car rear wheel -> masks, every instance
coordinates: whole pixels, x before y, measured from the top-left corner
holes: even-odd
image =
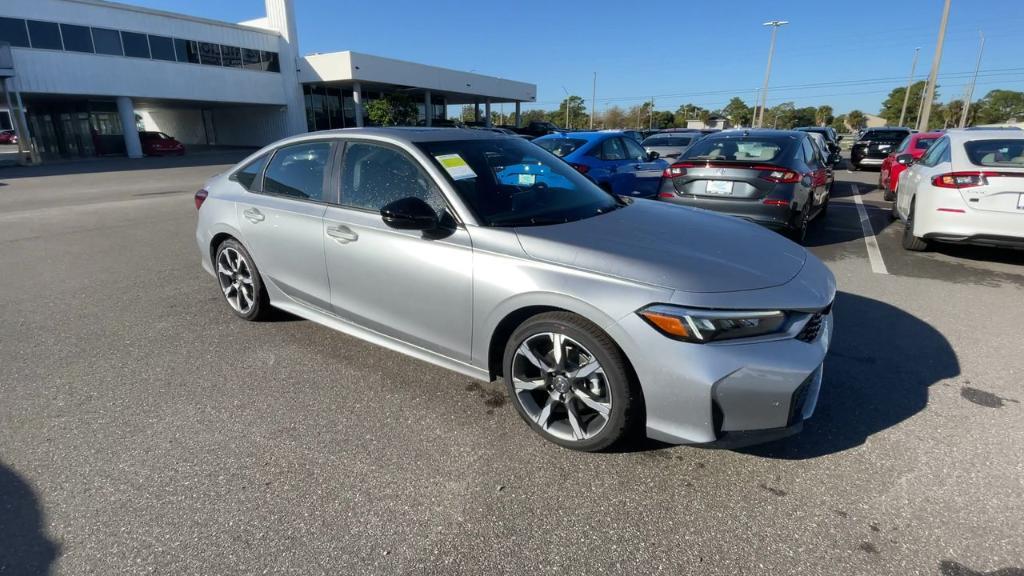
[[[913,251],[925,251],[928,247],[928,242],[914,235],[915,205],[916,204],[912,203],[908,212],[907,218],[902,239],[902,245],[906,250]]]
[[[214,260],[214,266],[219,285],[227,303],[234,313],[244,319],[252,321],[265,319],[271,313],[271,307],[258,270],[246,249],[234,239],[228,239],[218,246]]]
[[[642,403],[638,389],[623,353],[601,329],[578,315],[566,312],[551,312],[532,317],[517,328],[507,343],[503,359],[504,377],[509,394],[518,413],[536,432],[549,441],[574,450],[595,451],[606,449],[629,435],[640,415]]]
[[[790,238],[795,242],[802,245],[805,243],[810,219],[810,206],[805,206],[795,217],[793,227],[790,233]]]

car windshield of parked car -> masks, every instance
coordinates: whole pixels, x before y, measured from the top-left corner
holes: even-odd
[[[167,140],[171,139],[169,136],[161,132],[142,132],[143,139],[150,140]]]
[[[460,197],[473,211],[482,224],[497,227],[543,225],[575,221],[611,211],[623,205],[616,197],[604,191],[565,162],[532,143],[519,139],[499,139],[495,140],[470,140],[418,143],[419,148],[425,152],[445,175]]]
[[[901,142],[910,133],[905,130],[868,130],[861,138],[861,140],[868,141],[888,142],[895,143]]]
[[[561,157],[567,156],[588,142],[582,139],[558,138],[549,138],[547,139],[536,139],[534,143],[555,155]]]
[[[697,142],[684,154],[683,159],[693,160],[752,162],[772,162],[784,156],[791,143],[788,139],[752,136],[740,138],[705,138]]]
[[[643,146],[656,147],[681,147],[690,145],[693,137],[665,135],[656,135],[648,138],[643,141]]]
[[[977,140],[964,143],[964,147],[971,162],[975,165],[989,167],[1024,168],[1024,139],[993,139],[991,140]]]
[[[915,143],[914,148],[918,150],[927,150],[938,138],[919,138]]]

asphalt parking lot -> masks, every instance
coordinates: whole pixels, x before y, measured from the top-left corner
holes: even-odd
[[[948,576],[1024,574],[1024,252],[946,246],[923,254],[904,252],[872,172],[839,172],[828,217],[812,225],[809,248],[829,265],[837,277],[836,329],[817,413],[800,436],[737,452],[639,442],[609,454],[579,454],[548,444],[519,421],[499,384],[482,384],[298,319],[253,325],[233,318],[198,260],[192,191],[239,156],[229,155],[0,168],[0,574],[225,574],[278,573],[311,574],[924,574]]]

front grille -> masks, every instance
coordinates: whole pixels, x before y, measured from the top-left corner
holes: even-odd
[[[830,305],[814,314],[796,337],[796,339],[806,342],[812,342],[817,339],[824,319],[831,311],[831,303]]]

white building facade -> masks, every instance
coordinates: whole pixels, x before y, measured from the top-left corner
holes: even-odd
[[[303,131],[366,125],[365,102],[399,91],[419,102],[420,124],[430,125],[444,118],[447,104],[515,103],[535,101],[535,85],[350,52],[299,57],[293,0],[265,0],[267,17],[235,24],[97,0],[3,0],[0,4],[0,75],[10,96],[7,100],[15,127],[20,129],[22,142],[31,142],[40,157],[84,157],[111,154],[142,156],[138,130],[162,131],[187,144],[257,146]],[[10,50],[6,69],[3,51]]]

